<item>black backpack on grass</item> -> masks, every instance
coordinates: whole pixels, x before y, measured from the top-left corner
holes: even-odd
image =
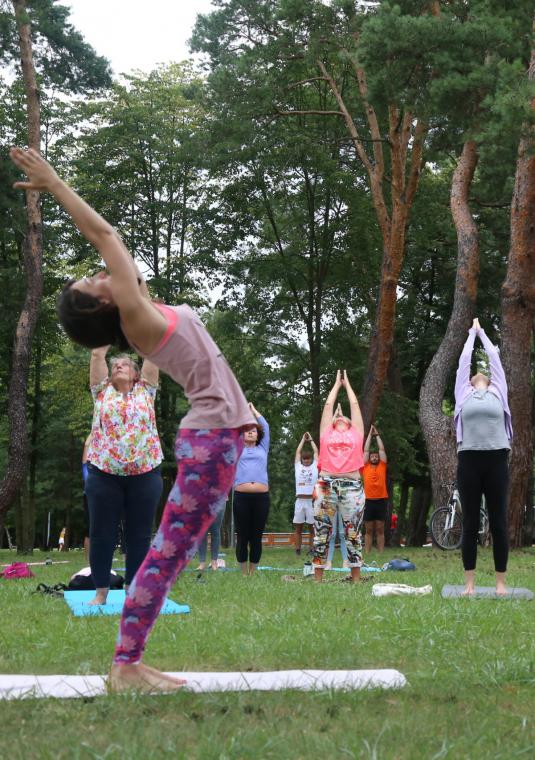
[[[67,590],[95,590],[95,585],[92,578],[90,568],[88,567],[79,571],[72,576],[67,587]],[[124,588],[124,577],[111,570],[109,585],[110,590],[116,590]]]

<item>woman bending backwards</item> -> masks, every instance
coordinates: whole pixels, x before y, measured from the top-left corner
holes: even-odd
[[[316,581],[321,581],[327,558],[329,541],[340,514],[343,524],[348,554],[348,564],[353,582],[359,581],[362,562],[362,543],[360,530],[365,502],[364,492],[359,471],[363,464],[363,422],[358,401],[344,369],[343,377],[338,370],[335,383],[325,404],[320,425],[320,449],[318,465],[320,472],[315,491],[313,561]],[[339,404],[335,413],[334,408],[339,391],[343,386],[346,390],[351,410],[351,420],[343,415]]]
[[[170,588],[179,573],[194,555],[205,532],[225,504],[242,448],[241,429],[256,423],[237,382],[221,353],[193,311],[186,305],[174,307],[152,303],[140,290],[135,264],[118,234],[66,184],[61,181],[49,164],[35,151],[13,148],[10,153],[14,163],[27,174],[28,181],[14,184],[20,189],[50,192],[69,214],[80,231],[99,251],[108,270],[67,284],[60,296],[58,308],[61,322],[71,339],[89,348],[112,344],[125,348],[129,344],[183,387],[192,408],[181,421],[175,447],[178,468],[176,481],[166,504],[159,529],[149,551],[129,587],[123,611],[110,678],[111,687],[116,690],[131,688],[168,691],[179,688],[185,682],[165,675],[141,662],[147,638]]]
[[[505,579],[508,557],[507,506],[508,468],[507,460],[513,434],[507,395],[507,384],[498,351],[487,336],[475,318],[460,357],[455,386],[455,421],[458,451],[457,481],[463,514],[462,556],[465,574],[465,595],[473,594],[474,590],[481,497],[485,495],[493,544],[497,595],[506,594]],[[476,336],[480,339],[489,358],[491,378],[479,372],[470,379],[470,368],[472,353]]]

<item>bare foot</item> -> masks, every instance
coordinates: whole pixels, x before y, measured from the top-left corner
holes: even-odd
[[[136,664],[112,665],[108,682],[110,690],[114,692],[135,691],[148,693],[167,692],[178,691],[187,681],[174,678],[168,675],[142,663]]]
[[[198,572],[200,572],[204,571],[206,566],[205,563],[200,563],[197,569]]]
[[[499,596],[504,596],[507,594],[507,590],[505,584],[500,583],[496,583],[496,595]]]
[[[218,567],[217,560],[212,560],[211,563],[211,567],[212,571],[217,571],[218,569]]]
[[[462,596],[473,596],[475,592],[475,590],[474,586],[466,586],[464,590],[461,595]]]
[[[89,606],[100,605],[105,605],[107,600],[107,592],[103,594],[97,592],[97,593],[93,599],[87,603]]]

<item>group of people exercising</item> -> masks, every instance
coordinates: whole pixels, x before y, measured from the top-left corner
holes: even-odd
[[[107,269],[65,284],[58,301],[59,320],[70,339],[92,350],[92,390],[96,408],[88,454],[87,491],[91,524],[100,520],[101,530],[91,530],[90,556],[100,562],[95,603],[101,603],[107,591],[108,521],[122,506],[135,500],[147,519],[127,521],[127,591],[109,681],[112,690],[177,690],[185,683],[143,663],[145,644],[172,584],[197,551],[208,530],[224,509],[231,488],[235,488],[239,562],[244,573],[253,573],[258,562],[258,525],[266,517],[270,502],[265,469],[270,432],[264,418],[248,403],[228,364],[196,314],[187,305],[171,306],[152,301],[130,254],[117,232],[66,184],[36,150],[11,149],[11,159],[28,179],[14,183],[19,190],[49,192],[68,214],[79,231],[99,252]],[[513,434],[505,379],[498,352],[475,319],[462,354],[457,375],[455,421],[459,451],[459,485],[465,523],[462,552],[466,578],[466,594],[473,594],[479,503],[483,492],[486,496],[493,539],[497,593],[504,593],[507,556],[506,510],[507,456]],[[372,429],[363,447],[364,427],[358,401],[345,372],[338,372],[322,413],[314,504],[313,564],[317,581],[322,580],[332,531],[340,518],[345,536],[351,580],[358,582],[362,560],[360,525],[366,500],[360,472],[367,464],[377,468],[384,459],[370,451]],[[154,434],[154,398],[159,370],[164,371],[182,387],[191,407],[181,421],[175,444],[177,475],[154,540],[150,541],[149,521],[161,492],[161,448]],[[476,336],[480,338],[490,359],[491,378],[479,373],[470,378],[470,360]],[[141,371],[129,357],[118,357],[111,364],[111,377],[105,360],[106,346],[134,350],[145,359]],[[346,418],[336,401],[342,387],[347,395],[351,414]],[[251,515],[251,502],[261,505],[257,524]],[[298,500],[301,510],[309,494],[299,489]],[[97,515],[98,504],[106,504],[110,513]],[[381,522],[375,510],[369,522]]]

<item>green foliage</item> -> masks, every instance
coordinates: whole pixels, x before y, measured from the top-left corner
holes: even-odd
[[[85,93],[109,85],[111,78],[109,63],[106,59],[98,55],[69,21],[70,9],[60,4],[55,0],[27,0],[27,16],[31,29],[34,64],[38,75],[46,88],[53,87],[55,91]],[[0,63],[20,65],[20,52],[18,48],[18,38],[12,4],[8,3],[4,7],[0,7],[0,41]]]

